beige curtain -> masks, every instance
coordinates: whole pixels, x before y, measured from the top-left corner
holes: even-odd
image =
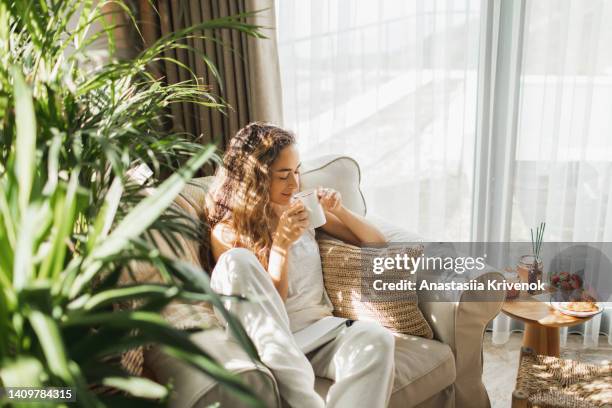
[[[216,38],[217,42],[211,40],[187,39],[186,44],[204,55],[214,63],[219,72],[221,79],[220,84],[208,69],[203,59],[194,52],[175,50],[165,55],[187,65],[204,84],[210,86],[213,93],[220,96],[230,106],[224,114],[216,110],[185,103],[172,105],[172,125],[174,130],[188,132],[203,143],[215,143],[223,150],[229,139],[244,125],[255,120],[266,121],[282,125],[282,101],[275,28],[274,0],[159,0],[153,2],[157,12],[151,5],[151,0],[140,0],[137,4],[141,30],[146,47],[157,39],[172,32],[212,19],[252,11],[261,11],[246,22],[265,27],[262,31],[268,39],[257,39],[233,30],[219,30],[215,32],[205,32],[204,36]],[[192,78],[186,70],[170,62],[155,67],[156,75],[166,78],[171,84]]]

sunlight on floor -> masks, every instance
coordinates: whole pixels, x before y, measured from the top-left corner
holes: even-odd
[[[522,340],[522,333],[516,332],[512,333],[508,342],[503,345],[494,345],[491,340],[492,332],[486,332],[484,339],[484,369],[483,380],[490,397],[492,408],[506,408],[510,407],[512,393],[515,383],[519,359],[519,352]],[[596,364],[604,360],[609,360],[612,353],[612,346],[608,342],[607,337],[600,336],[598,348],[584,348],[582,343],[583,339],[581,335],[569,334],[567,340],[567,346],[561,349],[561,358],[577,360]]]

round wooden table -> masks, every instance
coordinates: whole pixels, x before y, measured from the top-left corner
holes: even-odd
[[[535,299],[530,295],[521,293],[520,297],[514,300],[505,300],[502,310],[506,315],[524,322],[525,326],[523,338],[523,346],[532,348],[538,354],[559,357],[560,351],[560,340],[559,327],[573,326],[588,321],[592,316],[582,318],[566,315],[553,308],[549,303]]]

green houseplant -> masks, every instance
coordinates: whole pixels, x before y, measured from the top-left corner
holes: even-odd
[[[0,0],[0,246],[0,387],[66,386],[74,388],[79,406],[157,405],[166,401],[168,386],[128,374],[112,359],[130,348],[155,344],[233,389],[241,398],[255,406],[261,405],[246,386],[190,341],[188,335],[169,326],[158,312],[173,299],[211,302],[224,314],[241,345],[256,360],[258,354],[239,323],[223,308],[221,300],[209,287],[206,273],[194,266],[159,254],[147,238],[154,231],[171,244],[173,232],[198,238],[198,225],[177,211],[166,210],[194,172],[213,156],[214,148],[201,146],[178,134],[164,131],[163,122],[168,103],[187,101],[219,109],[222,105],[195,82],[167,85],[148,74],[145,66],[161,58],[166,47],[181,47],[175,40],[204,28],[231,28],[259,36],[257,28],[244,23],[240,16],[207,22],[157,42],[130,62],[111,59],[102,66],[92,69],[86,52],[88,44],[105,35],[112,50],[114,25],[105,16],[108,2],[31,0],[18,2]],[[133,261],[152,263],[166,278],[165,283],[116,287],[118,276]],[[156,187],[154,193],[145,195],[142,187],[130,182],[125,171],[142,161],[157,170],[168,167],[175,173]],[[139,308],[114,312],[113,304],[138,300]],[[102,395],[91,390],[93,384],[121,391],[112,395]],[[130,9],[122,2],[111,2],[130,17]],[[90,32],[97,22],[104,28],[98,32]],[[68,21],[78,22],[69,30]]]

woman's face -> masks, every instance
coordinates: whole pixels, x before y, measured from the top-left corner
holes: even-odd
[[[292,195],[299,191],[299,170],[300,164],[298,151],[294,145],[290,145],[281,150],[276,160],[272,163],[271,170],[270,201],[276,204],[285,206],[290,204]]]

